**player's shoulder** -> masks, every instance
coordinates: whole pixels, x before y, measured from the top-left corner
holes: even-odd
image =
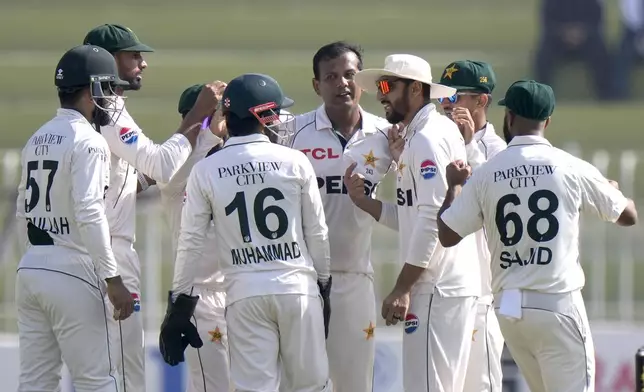
[[[361,108],[361,112],[363,117],[363,128],[366,123],[373,127],[377,133],[385,137],[386,139],[388,129],[393,125],[387,120],[379,116],[369,112]]]
[[[500,137],[496,132],[494,127],[489,122],[488,125],[484,131],[483,135],[479,141],[484,147],[486,151],[486,156],[488,159],[494,156],[507,148],[507,144],[505,140]]]
[[[305,113],[299,114],[294,116],[294,128],[295,134],[303,131],[308,132],[315,129],[316,117],[317,111],[320,109],[316,109]]]
[[[122,110],[117,114],[115,114],[115,120],[109,124],[101,127],[101,133],[109,142],[119,141],[126,145],[130,145],[136,143],[138,139],[138,135],[142,132],[141,130],[127,110],[124,101],[120,100],[117,104]]]
[[[551,158],[556,166],[562,166],[567,168],[571,173],[576,175],[593,174],[593,175],[600,172],[595,166],[588,162],[566,151],[559,148],[553,147],[553,154]]]

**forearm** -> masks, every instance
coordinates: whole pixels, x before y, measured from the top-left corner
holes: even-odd
[[[99,277],[102,279],[110,278],[119,275],[117,264],[112,250],[108,224],[107,219],[103,211],[96,211],[86,210],[85,216],[81,219],[77,216],[80,237],[88,252],[98,272]]]
[[[180,294],[190,295],[191,293],[195,277],[194,274],[189,266],[190,260],[196,260],[201,256],[199,252],[191,250],[182,249],[177,251],[177,258],[174,267],[174,271],[172,287],[173,295],[175,298]]]
[[[153,185],[157,183],[155,181],[144,174],[140,172],[137,172],[137,193],[143,192]]]
[[[399,275],[394,288],[394,291],[402,293],[409,293],[411,290],[414,284],[418,281],[425,270],[425,268],[405,263]]]
[[[389,203],[384,203],[380,202],[381,204],[381,210],[380,217],[378,221],[381,224],[395,231],[399,231],[398,218],[398,208],[395,204]]]
[[[157,182],[168,183],[172,177],[181,167],[189,157],[192,151],[192,147],[186,137],[181,134],[176,134],[160,145],[151,143],[141,148],[137,151],[135,168],[140,171]]]
[[[384,204],[379,200],[368,197],[365,197],[353,202],[359,208],[373,217],[376,221],[380,221],[382,213],[383,208],[382,204]]]
[[[452,204],[454,200],[460,193],[462,189],[462,185],[452,186],[448,187],[443,203],[439,210],[438,215],[438,219],[440,225],[443,222],[440,218],[444,211],[448,209]]]

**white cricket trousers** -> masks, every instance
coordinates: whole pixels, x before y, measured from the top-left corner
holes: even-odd
[[[325,339],[321,297],[296,294],[283,294],[251,297],[239,300],[227,306],[226,313],[232,382],[236,392],[330,392],[334,389],[329,378],[328,361],[325,346]]]
[[[117,380],[118,374],[114,359],[115,347],[113,343],[114,332],[108,320],[112,318],[108,308],[104,285],[96,276],[92,281],[65,273],[42,269],[18,269],[15,292],[18,318],[20,361],[20,371],[18,392],[51,392],[60,391],[61,370],[64,361],[71,375],[75,392],[119,392]],[[55,261],[47,263],[56,256],[39,255],[43,260],[43,265],[55,265]],[[69,253],[63,257],[83,259],[82,255],[74,256]],[[86,262],[92,263],[87,256]]]
[[[509,350],[532,392],[594,392],[595,371],[594,348],[591,333],[581,292],[577,290],[572,292],[560,294],[549,294],[527,291],[521,292],[521,319],[509,318],[499,313],[503,291],[495,296],[495,305],[501,330]]]
[[[502,371],[501,358],[504,345],[504,341],[494,309],[493,305],[479,301],[477,307],[477,312],[474,329],[472,336],[472,345],[469,359],[467,367],[467,372],[465,382],[464,392],[502,392]]]
[[[404,324],[403,347],[403,383],[405,392],[454,392],[463,390],[472,341],[472,332],[474,328],[477,308],[476,297],[445,297],[429,292],[427,285],[417,284],[412,290],[409,310]]]
[[[145,383],[145,351],[144,344],[143,307],[141,306],[139,311],[135,311],[128,319],[120,322],[110,319],[117,333],[117,366],[121,377],[120,381],[122,392],[146,392]],[[142,305],[140,282],[141,278],[139,258],[131,242],[112,236],[112,247],[124,284],[132,294],[138,298]]]
[[[329,361],[330,376],[333,382],[335,392],[372,392],[373,371],[375,352],[375,340],[374,331],[376,324],[376,310],[373,277],[367,274],[332,272],[333,280],[330,298],[332,308],[329,329],[329,334],[326,344]]]
[[[193,321],[204,344],[199,350],[189,346],[186,351],[186,360],[189,371],[188,392],[228,392],[232,390],[230,379],[227,331],[225,317],[225,292],[217,291],[204,287],[194,286],[191,294],[200,296],[194,314]]]

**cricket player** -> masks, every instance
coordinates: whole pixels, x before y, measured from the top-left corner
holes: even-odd
[[[448,188],[439,216],[439,238],[444,247],[450,249],[470,234],[484,228],[488,238],[488,244],[492,259],[492,288],[499,324],[509,350],[533,392],[559,391],[564,392],[581,392],[594,391],[594,351],[591,333],[581,292],[584,285],[584,274],[579,261],[579,220],[581,211],[591,212],[604,220],[627,226],[635,225],[637,213],[633,202],[626,197],[592,165],[552,146],[543,136],[555,107],[554,93],[549,86],[529,80],[516,82],[509,88],[500,104],[505,105],[504,134],[509,147],[469,174],[471,170],[463,161],[454,161],[447,169]]]
[[[121,83],[114,60],[108,52],[96,46],[84,45],[68,50],[60,60],[54,73],[60,104],[57,115],[32,135],[22,151],[22,175],[18,188],[17,209],[18,227],[21,243],[26,248],[18,267],[15,292],[18,317],[20,360],[19,392],[59,391],[63,358],[70,372],[75,392],[116,392],[120,390],[117,384],[118,373],[114,359],[116,349],[113,345],[115,331],[108,319],[125,320],[133,313],[134,300],[123,282],[110,243],[108,223],[105,212],[104,196],[109,184],[109,149],[105,141],[94,128],[114,120],[121,113],[110,108],[110,102],[115,100],[114,88]],[[112,304],[114,312],[106,305]]]
[[[293,101],[285,96],[277,82],[269,76],[258,74],[245,74],[232,80],[223,93],[223,109],[229,137],[222,150],[195,164],[188,180],[186,200],[183,210],[176,265],[174,282],[173,291],[174,302],[170,304],[161,329],[160,347],[166,362],[174,366],[184,359],[183,351],[187,344],[197,347],[204,345],[190,321],[199,298],[191,292],[196,274],[192,261],[202,258],[211,220],[214,224],[217,252],[212,258],[222,264],[226,294],[226,317],[231,366],[231,377],[236,391],[278,391],[282,382],[289,392],[305,392],[332,391],[325,345],[325,334],[330,286],[328,237],[322,202],[312,166],[302,153],[274,143],[278,133],[273,127],[279,120],[280,109],[292,106]]]
[[[451,63],[443,71],[440,83],[456,89],[456,94],[451,97],[438,99],[445,114],[457,124],[464,138],[469,163],[473,169],[506,148],[506,142],[497,135],[493,126],[487,119],[487,114],[496,81],[495,73],[488,63],[478,61],[464,60]],[[464,392],[502,392],[502,373],[501,358],[504,342],[492,304],[493,298],[491,291],[491,258],[488,248],[485,230],[479,230],[475,235],[477,242],[478,258],[481,270],[481,295],[478,299],[477,314],[472,339],[472,344],[465,383]]]
[[[189,157],[201,130],[193,125],[200,123],[214,112],[214,98],[207,101],[202,99],[186,117],[177,132],[161,145],[157,145],[145,135],[125,108],[124,98],[120,96],[115,104],[122,112],[116,123],[101,127],[101,133],[111,149],[111,168],[110,185],[106,197],[107,212],[113,249],[125,283],[135,298],[137,305],[135,314],[120,326],[123,361],[118,364],[124,379],[126,392],[145,392],[145,385],[143,319],[140,309],[141,297],[141,272],[138,256],[134,248],[136,215],[135,211],[138,177],[145,183],[144,174],[155,181],[167,183]],[[128,82],[125,90],[136,91],[142,87],[142,72],[148,66],[141,53],[152,52],[152,48],[142,43],[131,29],[117,24],[105,24],[92,29],[85,37],[83,43],[102,47],[113,55],[118,66],[120,78]]]
[[[212,257],[218,252],[214,226],[209,226],[203,257],[190,262],[189,267],[197,270],[192,288],[192,295],[200,297],[192,319],[205,345],[198,349],[190,348],[187,353],[187,364],[189,369],[188,392],[226,392],[230,391],[229,367],[225,316],[225,290],[223,286],[223,275],[219,266]],[[171,233],[173,254],[176,258],[182,211],[186,192],[186,184],[190,173],[195,164],[221,148],[225,134],[225,126],[219,110],[210,123],[210,132],[201,132],[194,150],[187,161],[168,183],[157,183],[160,193],[163,210]],[[203,84],[197,84],[188,88],[181,94],[177,109],[184,119],[194,105],[201,90],[207,87]],[[226,84],[221,82],[216,82],[221,97]],[[176,265],[177,270],[181,270],[187,266]]]
[[[348,162],[355,162],[361,166],[358,170],[368,177],[364,192],[373,197],[377,185],[387,172],[391,163],[385,130],[390,124],[385,120],[363,110],[359,105],[361,91],[354,81],[355,74],[362,69],[362,53],[359,47],[343,42],[334,42],[319,48],[313,59],[313,86],[316,94],[322,98],[323,104],[315,110],[295,117],[294,128],[296,132],[291,139],[290,146],[305,153],[314,168],[325,211],[326,222],[329,228],[329,240],[331,252],[331,272],[333,279],[331,298],[333,313],[330,321],[327,348],[331,378],[336,392],[371,392],[375,351],[374,333],[376,322],[376,309],[371,260],[371,238],[374,219],[369,215],[355,206],[347,195],[342,179]],[[379,140],[372,144],[371,138]]]
[[[362,176],[353,172],[354,165],[350,166],[345,174],[348,191],[357,206],[388,227],[397,228],[399,233],[400,259],[404,264],[392,293],[384,300],[381,313],[389,325],[404,321],[403,351],[404,387],[406,392],[425,391],[461,391],[463,387],[476,311],[476,298],[481,291],[478,264],[471,262],[476,258],[474,236],[467,237],[462,246],[447,250],[439,245],[436,224],[436,216],[447,186],[443,166],[456,158],[466,160],[465,144],[457,126],[445,116],[440,114],[430,100],[454,96],[455,89],[432,82],[431,67],[425,60],[409,54],[395,54],[385,58],[385,68],[359,71],[354,79],[363,90],[378,89],[378,100],[383,104],[387,120],[392,124],[404,123],[404,148],[397,163],[397,207],[366,197],[361,188],[365,186]]]

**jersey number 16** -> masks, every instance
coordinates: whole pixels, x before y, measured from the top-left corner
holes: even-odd
[[[272,197],[276,201],[283,200],[284,196],[282,192],[275,188],[270,187],[263,189],[256,194],[253,203],[253,220],[259,233],[267,239],[273,240],[281,238],[288,231],[288,217],[284,209],[276,205],[272,205],[264,206],[265,201],[268,197]],[[230,215],[237,210],[241,235],[244,243],[251,243],[252,241],[245,191],[236,192],[234,199],[225,207],[226,216]],[[270,215],[274,215],[277,219],[278,224],[276,229],[272,230],[268,227],[267,220]]]

